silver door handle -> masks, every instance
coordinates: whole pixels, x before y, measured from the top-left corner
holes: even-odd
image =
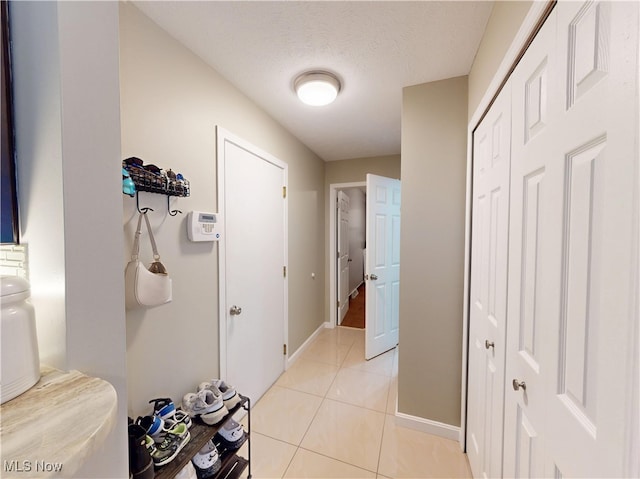
[[[368,277],[372,280],[377,280],[378,278],[379,277],[375,274],[372,274]]]
[[[230,310],[230,314],[233,316],[234,315],[240,315],[242,312],[242,308],[235,305],[233,305]]]
[[[485,340],[485,349],[494,348],[495,345],[494,342],[490,342],[489,340]]]
[[[520,381],[517,379],[513,379],[512,384],[513,389],[516,391],[517,391],[520,389],[526,390],[526,385],[525,381]]]

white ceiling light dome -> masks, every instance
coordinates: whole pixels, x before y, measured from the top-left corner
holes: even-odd
[[[313,106],[323,106],[332,103],[336,98],[341,88],[340,82],[336,75],[325,71],[311,71],[300,74],[294,81],[294,87],[298,97],[303,103]]]

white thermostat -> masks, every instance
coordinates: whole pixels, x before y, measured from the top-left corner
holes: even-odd
[[[188,239],[194,242],[213,241],[219,241],[221,237],[222,226],[218,222],[218,214],[199,211],[190,211],[187,216],[187,225]]]

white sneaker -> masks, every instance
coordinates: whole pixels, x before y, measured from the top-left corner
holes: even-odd
[[[239,403],[241,399],[234,387],[219,379],[213,379],[209,382],[204,382],[199,385],[198,391],[208,389],[221,394],[225,405],[228,410],[232,409]]]
[[[221,461],[217,449],[210,439],[201,450],[192,458],[192,462],[196,469],[198,477],[202,479],[213,477],[221,468]]]
[[[244,431],[241,425],[234,420],[230,418],[220,429],[217,433],[222,444],[232,449],[238,449],[242,445],[244,441],[245,435]]]
[[[209,390],[203,390],[196,393],[187,393],[183,399],[182,409],[189,414],[192,418],[199,417],[207,424],[211,425],[215,424],[224,418],[228,412],[224,404],[221,394],[215,395],[213,391]]]

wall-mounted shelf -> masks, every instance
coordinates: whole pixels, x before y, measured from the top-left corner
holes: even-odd
[[[169,204],[169,197],[190,197],[190,182],[180,174],[176,174],[170,169],[165,171],[154,165],[143,165],[143,161],[138,158],[132,157],[123,161],[122,167],[128,174],[135,187],[136,205],[139,212],[154,211],[150,208],[140,208],[139,203],[139,191],[167,195],[167,209],[170,215],[174,216],[182,212],[179,210],[171,210]]]
[[[175,173],[173,178],[165,175],[153,173],[141,168],[129,166],[124,168],[129,172],[137,191],[143,191],[153,193],[163,194],[169,196],[186,197],[190,196],[190,185],[188,181],[183,179],[176,179]]]

